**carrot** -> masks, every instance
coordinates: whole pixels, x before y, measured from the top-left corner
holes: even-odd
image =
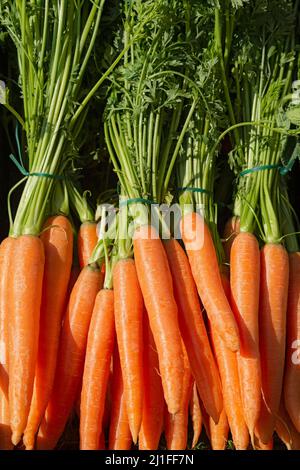
[[[115,346],[113,361],[112,395],[112,404],[110,425],[109,432],[109,450],[130,450],[132,445],[132,438],[127,415],[126,403],[124,394],[123,385],[122,374],[119,355],[117,346]]]
[[[286,320],[287,300],[289,276],[289,268],[288,255],[284,247],[278,244],[266,244],[261,251],[261,279],[259,324],[261,365],[262,377],[262,387],[263,399],[266,405],[257,424],[257,434],[262,442],[266,444],[271,440],[275,427],[276,417],[278,413],[282,389],[285,358],[286,332]]]
[[[81,269],[88,264],[89,260],[96,245],[98,240],[97,229],[97,224],[94,222],[85,222],[81,224],[79,229],[77,241],[78,253],[79,263]]]
[[[200,404],[198,394],[196,383],[197,382],[194,382],[191,395],[189,407],[190,409],[190,413],[192,420],[193,429],[193,433],[192,450],[196,446],[199,440],[201,434],[202,428],[202,416]]]
[[[287,316],[287,334],[286,357],[284,384],[284,401],[286,409],[296,429],[300,432],[300,395],[298,391],[300,388],[300,366],[299,353],[298,353],[300,345],[300,252],[297,252],[289,254],[289,269],[290,273],[288,299]]]
[[[211,417],[209,417],[209,431],[211,446],[213,450],[225,450],[228,438],[229,428],[228,422],[225,410],[223,409],[221,413],[219,421],[217,424],[213,421]]]
[[[223,246],[225,253],[225,258],[229,263],[230,258],[230,254],[232,245],[234,240],[240,231],[240,221],[239,217],[235,216],[233,216],[226,222],[225,227],[223,233],[223,241],[222,239]]]
[[[203,420],[207,436],[209,439],[212,449],[213,450],[225,450],[228,438],[229,429],[228,422],[225,410],[223,409],[221,413],[219,421],[217,424],[213,421],[211,417],[209,417],[204,408],[202,403],[201,408],[202,412]]]
[[[161,380],[159,373],[159,367],[158,356],[152,333],[150,327],[147,312],[144,312],[143,321],[143,334],[144,348],[143,371],[143,388],[143,409],[142,422],[139,437],[139,450],[157,450],[163,427],[164,398]]]
[[[40,320],[39,344],[35,376],[34,389],[27,423],[23,440],[27,450],[34,448],[35,436],[49,400],[53,384],[54,378],[62,319],[66,302],[69,279],[71,270],[73,250],[73,236],[72,227],[68,219],[61,215],[49,218],[45,223],[45,227],[51,227],[44,231],[40,237],[44,246],[45,258],[45,262]]]
[[[143,300],[137,276],[134,259],[120,259],[116,264],[113,271],[114,299],[115,319],[116,331],[124,388],[124,394],[126,402],[128,420],[134,444],[136,443],[140,429],[142,418],[143,402],[143,335],[142,331],[143,313]]]
[[[0,450],[13,450],[13,445],[11,441],[10,415],[9,410],[9,405],[8,398],[2,390],[0,390]],[[8,387],[8,382],[7,385]]]
[[[300,434],[295,427],[286,410],[282,399],[280,406],[278,415],[276,421],[275,429],[278,436],[283,441],[286,446],[288,450],[300,450]]]
[[[234,445],[237,450],[247,450],[249,443],[249,435],[247,426],[244,419],[241,396],[237,360],[237,355],[228,349],[217,332],[210,328],[210,333],[219,370],[222,384],[224,407],[228,420]],[[222,274],[222,281],[225,293],[229,299],[230,297],[230,284],[228,278]]]
[[[80,411],[80,449],[87,450],[95,450],[99,449],[101,433],[103,433],[103,426],[102,426],[105,404],[106,394],[110,372],[110,364],[114,346],[115,329],[114,320],[114,295],[113,290],[103,289],[97,295],[94,307],[88,336],[82,387]]]
[[[223,407],[223,403],[220,379],[214,357],[211,348],[204,323],[197,291],[187,256],[177,240],[171,239],[164,243],[173,279],[174,293],[179,313],[178,317],[180,330],[188,356],[191,368],[196,381],[200,397],[209,415],[217,422]]]
[[[134,253],[138,277],[156,346],[158,351],[159,365],[165,399],[170,413],[174,414],[179,411],[182,399],[183,375],[183,357],[180,332],[178,324],[178,312],[176,303],[174,298],[172,280],[167,258],[162,242],[159,238],[155,228],[151,226],[145,225],[135,230],[133,242],[134,244]]]
[[[29,412],[33,389],[38,347],[40,310],[42,294],[42,288],[44,265],[44,250],[42,242],[38,237],[30,235],[22,235],[16,239],[12,255],[8,283],[10,287],[8,296],[10,321],[9,322],[9,395],[10,421],[12,432],[12,441],[14,445],[18,444],[25,429]]]
[[[69,303],[61,334],[58,354],[58,358],[53,387],[49,402],[37,436],[37,449],[50,449],[54,448],[63,431],[73,407],[76,399],[83,372],[86,345],[90,321],[97,293],[101,287],[103,280],[103,276],[99,270],[90,266],[86,266],[81,272],[74,286]]]
[[[12,237],[7,237],[0,245],[0,388],[8,399],[8,365],[9,343],[9,332],[8,328],[9,320],[9,300],[8,296],[10,287],[8,283],[9,281],[9,274],[11,267],[11,260],[13,255],[16,239]]]
[[[8,282],[11,257],[13,255],[14,245],[16,240],[12,237],[8,237],[0,244],[0,450],[11,450],[13,447],[11,440],[10,418],[9,413],[8,388],[8,356],[9,352],[8,325],[9,318],[8,307],[9,307],[8,298],[9,287]]]
[[[210,231],[202,216],[194,212],[185,215],[181,222],[181,230],[182,236],[188,256],[194,278],[202,303],[213,326],[224,340],[226,345],[233,351],[239,350],[239,336],[237,326],[231,309],[223,288],[215,249]]]
[[[167,450],[185,450],[187,446],[188,430],[188,414],[189,404],[193,383],[193,379],[187,354],[183,344],[184,360],[183,395],[180,410],[172,416],[167,410],[165,416],[165,433],[167,444]]]
[[[234,240],[231,251],[230,266],[231,304],[239,327],[241,347],[237,355],[238,369],[242,403],[244,418],[249,430],[252,442],[254,438],[254,430],[259,417],[261,398],[261,375],[259,345],[258,315],[259,307],[260,263],[260,255],[258,243],[254,235],[247,232],[241,232]]]

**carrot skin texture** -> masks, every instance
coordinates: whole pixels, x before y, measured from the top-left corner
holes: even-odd
[[[196,381],[200,397],[208,414],[213,418],[215,422],[218,422],[223,406],[223,401],[219,374],[211,348],[203,319],[196,286],[194,281],[188,259],[183,249],[176,239],[165,241],[164,245],[168,259],[173,281],[175,299],[178,307],[178,320],[181,333],[188,356],[192,371]]]
[[[110,372],[110,363],[113,352],[115,335],[114,314],[114,295],[113,290],[103,289],[97,294],[94,307],[88,336],[81,397],[80,414],[80,450],[97,450],[100,446],[101,432],[103,436],[102,426],[107,388]]]
[[[11,260],[11,256],[13,255],[14,246],[16,239],[12,237],[8,237],[3,240],[0,246],[0,450],[11,450],[13,447],[11,440],[10,417],[9,412],[8,389],[8,365],[9,343],[9,332],[8,328],[9,316],[9,308],[8,295],[10,287],[8,283]]]
[[[197,387],[196,382],[194,382],[190,401],[189,405],[191,420],[192,418],[193,430],[193,439],[191,448],[194,449],[197,444],[199,440],[201,434],[202,428],[202,416],[199,398],[198,395]]]
[[[211,417],[209,417],[209,429],[210,439],[212,450],[225,450],[228,438],[229,428],[228,422],[225,410],[223,409],[218,423],[217,424],[213,421]]]
[[[194,212],[184,216],[181,222],[181,230],[182,236],[188,256],[192,272],[201,301],[213,326],[224,340],[227,346],[233,351],[239,350],[239,335],[237,325],[232,311],[223,289],[216,252],[210,231],[202,216]]]
[[[142,419],[143,401],[143,332],[142,328],[143,320],[143,299],[137,276],[134,259],[121,259],[116,264],[113,271],[115,322],[118,347],[122,372],[125,398],[126,402],[128,418],[134,444],[136,443],[140,429]]]
[[[53,384],[54,378],[62,319],[66,303],[67,292],[71,269],[73,252],[73,233],[71,224],[66,217],[60,215],[49,218],[44,225],[44,227],[50,227],[42,233],[41,238],[44,247],[45,257],[45,261],[40,318],[39,343],[33,394],[27,423],[23,439],[25,445],[27,450],[32,450],[34,447],[35,436],[49,400]]]
[[[128,419],[125,399],[124,394],[122,375],[118,350],[117,346],[115,346],[113,361],[112,393],[112,403],[110,424],[109,433],[109,450],[130,450],[132,445],[132,438]]]
[[[156,450],[158,447],[163,428],[163,418],[165,402],[164,401],[163,391],[159,369],[158,355],[152,333],[150,327],[147,312],[144,312],[143,323],[144,353],[143,368],[144,376],[143,387],[144,385],[143,402],[143,409],[142,422],[139,437],[139,450]]]
[[[237,355],[238,370],[244,418],[248,427],[252,440],[254,437],[254,430],[260,414],[261,392],[261,375],[259,345],[258,314],[259,310],[260,268],[260,255],[258,243],[254,235],[242,231],[234,240],[231,251],[230,274],[231,296],[231,304],[239,327],[241,348]]]
[[[224,342],[217,332],[210,328],[210,333],[219,370],[222,384],[224,407],[226,413],[234,444],[237,450],[246,450],[249,445],[249,434],[247,426],[244,419],[239,380],[237,360],[237,354],[229,350],[224,343]],[[230,283],[228,278],[222,274],[222,281],[225,293],[229,299],[230,297]]]
[[[12,432],[12,444],[17,445],[25,429],[30,408],[33,389],[38,347],[40,310],[42,294],[42,287],[45,257],[43,245],[39,237],[28,235],[22,235],[16,239],[15,246],[11,262],[11,267],[9,277],[9,313],[10,317],[9,326],[9,395],[10,421]]]
[[[78,255],[80,268],[83,269],[83,267],[87,266],[90,258],[95,247],[98,241],[97,228],[97,224],[94,222],[85,222],[81,224],[79,229],[77,241]]]
[[[298,350],[299,352],[300,336],[300,252],[298,252],[289,254],[289,269],[290,273],[288,299],[287,316],[287,333],[286,356],[284,383],[284,399],[285,407],[296,429],[300,432],[300,395],[297,390],[300,390],[300,363]]]
[[[218,424],[214,423],[211,417],[209,417],[204,408],[201,401],[201,408],[202,412],[203,422],[207,436],[209,439],[212,449],[213,450],[224,450],[226,446],[228,438],[229,429],[227,417],[224,409],[223,408]]]
[[[134,253],[137,272],[146,308],[149,318],[150,326],[158,352],[160,373],[164,392],[164,396],[170,413],[175,414],[180,408],[183,390],[183,355],[181,341],[181,336],[178,323],[178,309],[174,298],[172,280],[167,258],[163,245],[154,227],[146,225],[135,230],[133,241],[134,247]]]
[[[267,445],[273,434],[275,427],[276,418],[279,408],[282,390],[285,359],[286,335],[286,321],[287,299],[289,280],[289,266],[288,255],[284,247],[278,244],[266,244],[261,251],[261,268],[260,301],[259,326],[260,338],[260,352],[261,362],[263,399],[266,405],[257,424],[257,433],[260,440]]]
[[[96,296],[103,283],[103,276],[100,271],[87,266],[81,272],[75,285],[72,292],[61,332],[57,364],[52,392],[44,417],[41,423],[37,437],[37,449],[44,450],[53,449],[62,433],[75,403],[82,378],[88,332],[91,318]]]
[[[167,444],[167,450],[184,450],[187,448],[189,404],[193,383],[193,378],[190,366],[186,352],[183,346],[184,356],[184,369],[183,392],[181,407],[179,411],[174,415],[171,415],[166,409],[165,422],[165,433]]]

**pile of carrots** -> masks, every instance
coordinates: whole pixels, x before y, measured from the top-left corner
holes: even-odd
[[[103,0],[89,2],[24,0],[1,3],[0,21],[17,50],[22,99],[13,108],[4,89],[1,103],[21,129],[22,144],[16,136],[24,187],[14,212],[9,205],[10,232],[0,245],[0,449],[50,450],[62,447],[71,424],[76,427],[75,440],[81,450],[111,450],[202,449],[205,443],[214,451],[228,448],[271,450],[282,443],[289,449],[300,450],[300,363],[297,351],[300,345],[300,257],[298,219],[290,201],[289,172],[296,171],[299,152],[299,103],[290,102],[293,80],[300,77],[298,41],[299,1],[230,1],[214,6],[205,1],[155,0],[117,2],[115,11]],[[97,164],[110,172],[110,187],[104,191],[104,178],[98,182],[102,199],[115,209],[113,220],[108,221],[104,205],[91,207],[83,178],[91,160],[80,155],[80,145],[98,101],[103,100],[97,123],[105,142],[103,153]],[[180,207],[179,238],[174,227],[158,209],[161,203],[171,207],[174,202]],[[235,174],[229,198],[219,199],[224,165]],[[233,214],[222,228],[220,217],[225,202]],[[288,26],[280,24],[279,8],[288,12]],[[102,50],[103,28],[112,49]],[[230,151],[224,151],[223,138],[230,135]],[[249,63],[245,64],[240,54],[249,53]]]

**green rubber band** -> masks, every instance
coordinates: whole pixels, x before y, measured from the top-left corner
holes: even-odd
[[[135,203],[144,203],[150,205],[155,203],[154,201],[142,198],[133,198],[131,199],[127,199],[119,202],[119,206],[129,205]]]
[[[271,165],[263,165],[247,169],[242,171],[239,176],[243,176],[256,172],[266,170],[279,169],[282,167],[279,165],[273,165],[269,164]]]
[[[62,175],[56,175],[47,173],[37,172],[31,172],[33,173],[28,172],[16,158],[13,154],[10,154],[9,157],[13,162],[20,172],[21,174],[27,177],[35,176],[40,177],[44,177],[58,180],[62,180],[66,178]]]
[[[212,192],[208,190],[202,188],[186,187],[180,187],[176,189],[179,191],[187,191],[191,192],[200,193],[212,194]]]

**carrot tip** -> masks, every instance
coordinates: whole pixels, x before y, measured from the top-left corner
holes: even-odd
[[[21,438],[21,434],[17,433],[18,432],[13,432],[12,436],[11,441],[14,446],[18,445],[19,441],[20,443]]]
[[[33,450],[34,448],[34,436],[26,434],[24,434],[23,438],[23,442],[25,446],[26,450]]]

